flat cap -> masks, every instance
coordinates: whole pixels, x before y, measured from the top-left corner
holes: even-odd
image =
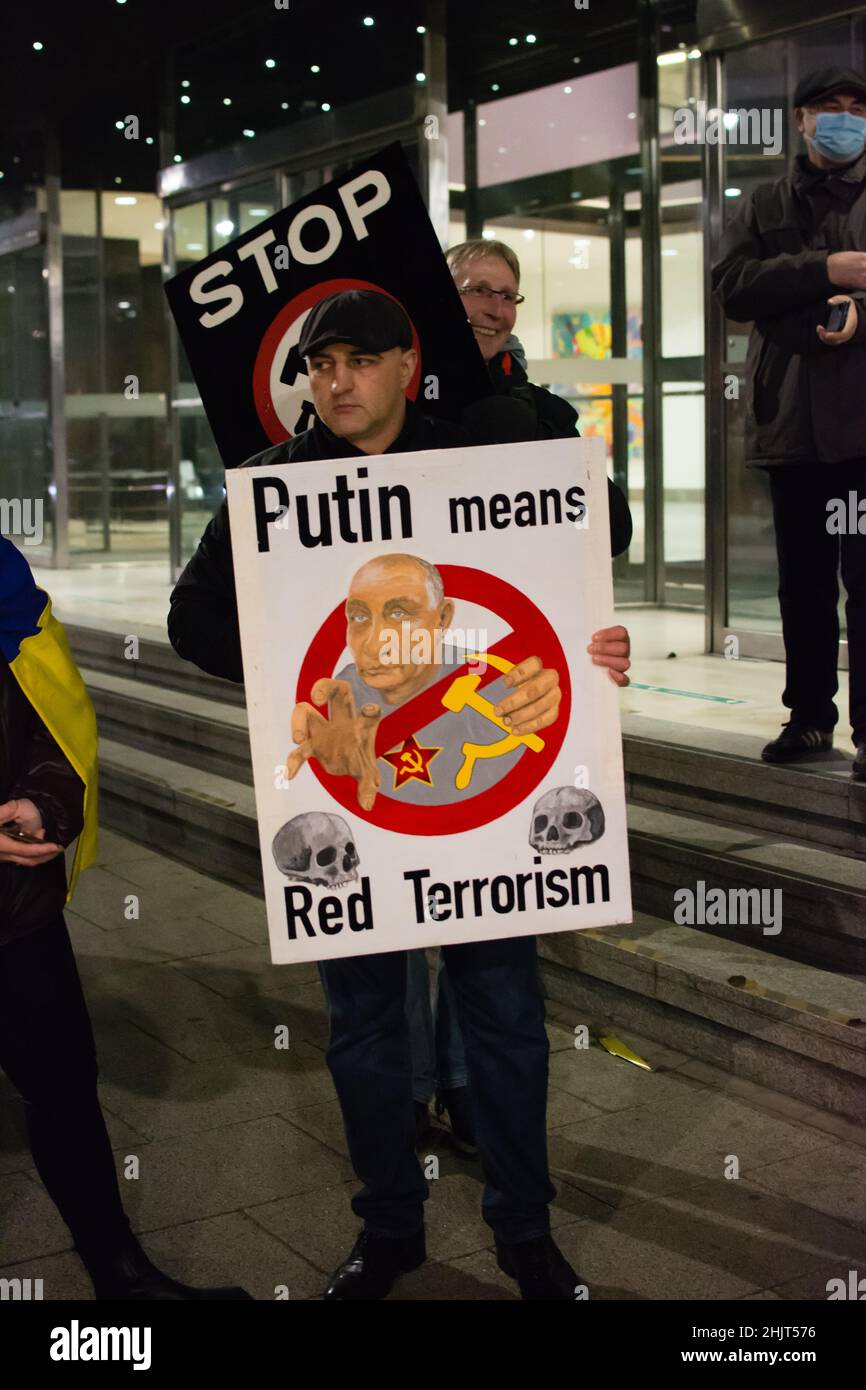
[[[411,325],[404,311],[396,301],[381,292],[364,289],[354,289],[335,293],[319,301],[310,312],[303,326],[298,345],[301,356],[308,357],[336,342],[345,342],[363,351],[380,353],[396,347],[406,350],[412,347],[413,342]]]
[[[814,70],[804,75],[797,84],[793,98],[793,107],[805,106],[834,93],[845,91],[866,98],[866,77],[852,69],[830,66]]]

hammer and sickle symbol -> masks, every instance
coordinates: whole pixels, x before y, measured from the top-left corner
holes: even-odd
[[[404,764],[407,774],[415,775],[424,772],[424,767],[423,758],[420,752],[416,750],[407,750],[401,754],[400,761]]]
[[[506,737],[491,744],[478,744],[467,742],[462,745],[464,760],[455,778],[456,789],[463,790],[469,785],[476,760],[500,756],[524,744],[534,752],[540,752],[544,747],[544,741],[535,734],[516,735],[508,731],[508,726],[494,712],[494,705],[476,692],[482,676],[469,674],[456,677],[442,698],[443,707],[453,712],[459,712],[468,706],[474,709],[500,728],[506,731]],[[489,653],[482,655],[468,652],[467,660],[485,661],[504,673],[513,668],[514,663]]]

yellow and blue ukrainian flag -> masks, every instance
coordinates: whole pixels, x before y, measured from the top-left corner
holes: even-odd
[[[24,555],[6,537],[0,536],[0,649],[20,687],[84,784],[84,824],[76,846],[66,901],[71,898],[79,872],[94,862],[97,850],[97,777],[98,735],[93,705],[71,654],[66,633],[52,613],[51,597],[37,587]]]

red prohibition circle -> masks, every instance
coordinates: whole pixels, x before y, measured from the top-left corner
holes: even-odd
[[[293,322],[322,299],[332,294],[354,289],[372,290],[393,299],[407,315],[412,333],[412,344],[417,356],[417,365],[406,391],[407,398],[415,401],[419,390],[422,370],[420,344],[416,328],[404,304],[380,286],[364,280],[349,278],[338,278],[319,283],[296,296],[280,310],[264,334],[256,358],[253,371],[253,397],[258,417],[268,437],[274,444],[283,442],[288,436],[274,406],[270,385],[271,367],[280,343]]]
[[[357,801],[357,784],[352,777],[327,774],[313,758],[307,764],[321,785],[342,807],[360,819],[387,830],[416,835],[446,835],[469,831],[500,817],[524,800],[548,773],[561,749],[568,727],[571,708],[571,685],[565,653],[550,623],[532,601],[505,580],[468,566],[438,565],[448,597],[480,603],[510,623],[511,633],[490,650],[516,663],[530,655],[540,656],[543,665],[558,671],[562,696],[556,722],[541,732],[545,747],[538,755],[525,750],[513,769],[496,785],[463,800],[439,806],[420,806],[401,802],[380,792],[371,811],[365,811]],[[296,701],[311,702],[311,688],[320,677],[333,674],[337,662],[346,645],[346,621],[343,603],[330,613],[316,633],[302,663],[297,684]],[[376,744],[377,757],[393,748],[401,739],[389,731],[386,723],[401,709],[411,710],[412,700],[383,718]],[[481,691],[502,673],[489,665],[482,678]],[[453,667],[452,679],[462,668]],[[428,714],[422,723],[432,722]]]

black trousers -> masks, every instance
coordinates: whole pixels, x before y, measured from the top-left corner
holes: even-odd
[[[129,1225],[121,1201],[112,1151],[97,1093],[97,1061],[91,1024],[65,922],[62,914],[43,928],[0,946],[0,1066],[24,1100],[33,1160],[42,1180],[64,1219],[82,1256],[110,1255],[128,1239]]]
[[[826,731],[834,728],[839,718],[834,698],[837,692],[839,571],[847,595],[846,612],[849,661],[849,702],[854,744],[866,742],[866,534],[834,534],[828,530],[828,501],[841,498],[847,506],[850,491],[866,498],[866,460],[843,463],[785,466],[768,469],[773,505],[779,572],[779,594],[786,659],[786,685],[782,701],[797,720]]]

